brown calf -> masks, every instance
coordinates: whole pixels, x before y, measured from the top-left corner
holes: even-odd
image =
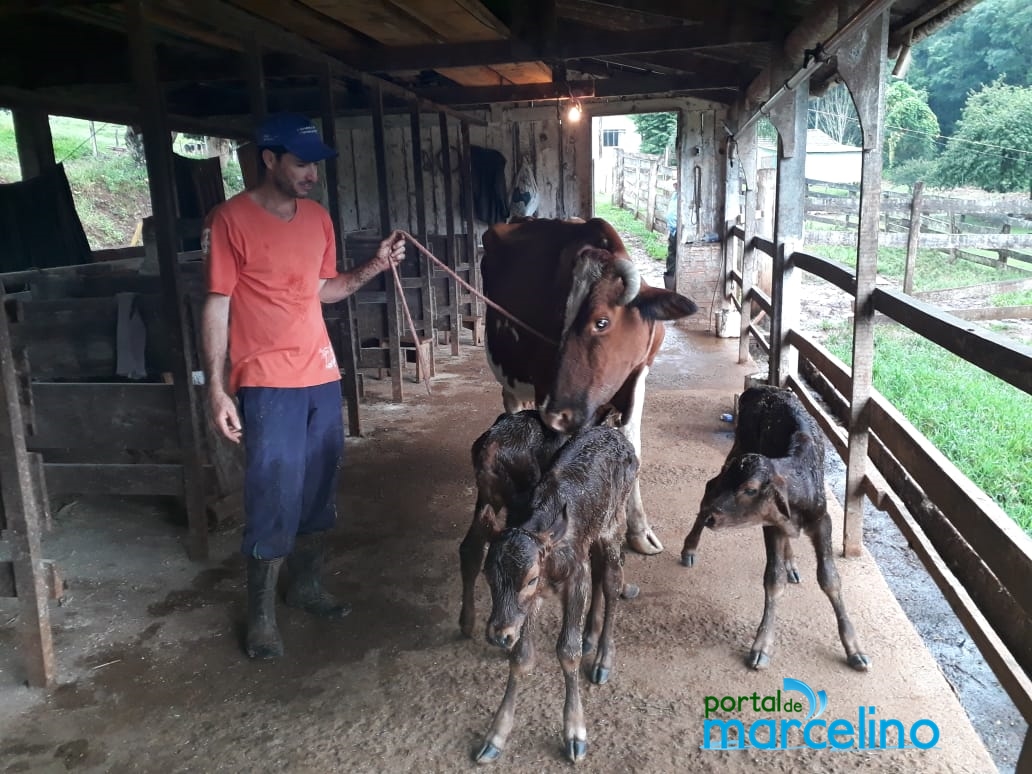
[[[823,437],[817,425],[795,395],[787,389],[766,386],[750,388],[740,396],[735,441],[720,473],[707,483],[697,519],[682,549],[682,565],[692,567],[703,527],[718,529],[763,525],[767,560],[764,578],[765,603],[763,616],[747,661],[754,670],[768,667],[773,648],[776,605],[787,580],[800,582],[789,540],[805,531],[816,551],[818,583],[832,604],[849,666],[864,672],[870,667],[870,659],[864,654],[843,602],[840,579],[834,561],[831,543],[832,524],[826,508]]]
[[[557,593],[563,605],[563,620],[556,651],[565,678],[564,733],[566,757],[575,762],[586,756],[586,730],[579,689],[579,672],[582,655],[598,649],[587,676],[597,685],[606,682],[611,674],[614,656],[613,633],[615,606],[623,586],[622,541],[626,527],[626,505],[639,468],[634,446],[618,431],[604,426],[586,429],[566,443],[534,493],[530,519],[520,527],[506,529],[489,547],[485,569],[492,596],[492,608],[486,631],[487,641],[510,651],[510,672],[505,694],[476,760],[483,763],[499,758],[513,725],[516,693],[520,677],[529,672],[534,663],[533,622],[542,597]],[[587,617],[587,632],[581,631],[590,592],[591,602]]]
[[[471,523],[459,549],[463,591],[460,618],[460,629],[465,636],[472,638],[475,618],[474,592],[476,579],[483,564],[485,549],[505,528],[520,525],[529,518],[531,496],[556,454],[568,437],[552,430],[543,424],[537,410],[526,410],[511,414],[501,414],[489,429],[476,439],[470,449],[477,490],[477,497]]]

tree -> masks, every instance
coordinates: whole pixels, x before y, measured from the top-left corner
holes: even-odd
[[[1032,179],[1032,87],[1016,87],[997,81],[970,95],[954,133],[940,160],[937,170],[936,182],[942,185],[956,186],[971,185],[991,191],[1026,191]]]
[[[1019,86],[1032,86],[1032,48],[1028,44],[1027,36],[1032,30],[1032,4],[1025,0],[984,0],[975,7],[959,16],[944,29],[939,31],[914,47],[912,68],[908,80],[916,87],[925,89],[929,95],[929,105],[939,118],[944,134],[952,135],[956,121],[960,118],[968,93],[1001,79],[1003,83]]]
[[[663,154],[667,148],[674,144],[677,128],[677,113],[644,113],[631,115],[631,119],[634,123],[641,138],[641,152],[648,154]]]
[[[810,99],[808,110],[808,127],[822,131],[838,142],[847,145],[859,145],[861,141],[859,125],[852,98],[844,84],[839,84],[829,89],[823,96]]]
[[[915,89],[904,81],[894,80],[889,84],[886,95],[883,145],[886,165],[890,167],[913,161],[931,159],[936,153],[936,140],[939,134],[939,122],[928,104],[926,93]]]

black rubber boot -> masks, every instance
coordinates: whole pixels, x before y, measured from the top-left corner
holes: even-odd
[[[268,560],[249,557],[247,564],[247,584],[248,606],[246,650],[251,659],[272,659],[281,657],[284,652],[283,643],[276,624],[275,611],[277,578],[284,559],[280,558]]]
[[[343,618],[351,612],[351,606],[337,600],[325,590],[321,583],[320,578],[323,562],[323,549],[321,543],[323,535],[316,533],[297,537],[294,551],[287,557],[287,564],[290,576],[286,600],[287,605],[324,618]]]

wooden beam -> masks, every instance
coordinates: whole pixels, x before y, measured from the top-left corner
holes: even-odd
[[[851,45],[843,47],[838,56],[839,72],[855,103],[861,128],[863,146],[855,300],[854,306],[852,372],[850,396],[849,441],[844,509],[843,552],[847,557],[861,555],[864,499],[863,485],[868,459],[868,441],[873,383],[874,349],[874,312],[873,296],[877,278],[882,170],[881,134],[885,60],[890,15],[886,10],[863,28],[856,31]]]
[[[732,90],[736,88],[736,83],[716,83],[694,76],[626,76],[603,79],[585,79],[572,81],[499,86],[469,87],[439,87],[417,90],[421,96],[436,103],[451,105],[473,105],[487,103],[529,101],[575,97],[586,99],[701,91],[709,91],[723,89]]]
[[[4,527],[8,535],[19,602],[18,629],[21,649],[29,684],[34,687],[51,687],[55,680],[55,665],[46,586],[42,571],[42,552],[40,528],[40,505],[36,497],[37,488],[33,482],[31,460],[25,444],[25,427],[15,362],[4,304],[0,304],[0,384],[3,394],[3,405],[0,411],[0,493],[3,501]],[[0,288],[0,301],[4,294]]]
[[[667,51],[711,50],[733,45],[767,42],[760,36],[750,34],[721,36],[709,28],[676,26],[640,30],[618,31],[578,28],[536,45],[520,40],[482,41],[459,44],[450,43],[386,47],[376,52],[366,52],[349,60],[352,65],[368,72],[390,72],[427,69],[435,70],[459,67],[524,62],[564,60]]]
[[[425,246],[429,245],[429,235],[427,221],[423,159],[421,118],[418,105],[412,105],[410,112],[410,147],[412,154],[413,182],[413,193],[415,197],[416,219],[416,238]],[[433,283],[433,273],[435,264],[426,256],[419,254],[416,258],[420,266],[420,287],[425,321],[424,328],[424,336],[430,344],[430,376],[436,376],[437,322],[436,293]]]
[[[913,282],[922,220],[921,205],[924,183],[919,181],[914,184],[910,213],[910,218],[907,239],[903,288],[904,292],[910,295],[913,291]]]
[[[444,210],[446,221],[446,250],[445,263],[452,271],[456,271],[458,259],[455,253],[455,240],[453,180],[448,116],[443,112],[438,115],[441,145],[441,162],[444,190]],[[459,303],[459,285],[452,276],[448,275],[446,282],[448,288],[449,308],[449,331],[452,356],[460,355],[459,342],[461,327]]]
[[[386,237],[391,231],[389,184],[387,172],[386,147],[382,93],[378,87],[372,87],[370,96],[373,106],[373,134],[379,208],[380,231],[381,237]],[[400,303],[402,302],[391,274],[385,274],[387,328],[393,401],[403,401],[402,356],[400,342]]]
[[[152,29],[145,15],[146,0],[126,0],[125,7],[133,75],[140,98],[140,114],[153,210],[156,248],[160,270],[164,308],[170,332],[169,341],[177,422],[177,440],[184,457],[182,490],[189,522],[188,553],[195,560],[206,559],[208,555],[207,516],[205,506],[205,485],[202,466],[201,436],[198,419],[205,411],[194,405],[196,395],[192,388],[193,343],[184,318],[184,289],[177,254],[177,211],[170,131],[157,77]]]
[[[334,305],[342,319],[340,326],[340,355],[343,361],[340,365],[344,372],[342,376],[342,388],[348,416],[348,434],[354,437],[361,437],[361,424],[358,381],[359,377],[353,319],[353,303],[346,299]],[[343,234],[344,225],[341,214],[339,185],[341,160],[339,156],[325,163],[327,197],[330,213],[334,228],[335,252],[338,270],[343,268],[344,245]],[[323,141],[334,150],[338,150],[335,115],[333,80],[329,67],[325,67],[321,80]]]
[[[55,166],[56,161],[48,115],[45,111],[37,109],[15,109],[12,114],[17,152],[23,180],[36,177],[42,172]]]
[[[139,107],[125,102],[105,102],[53,92],[40,92],[14,88],[0,85],[0,105],[11,109],[22,108],[40,110],[52,115],[101,121],[125,125],[137,125],[141,123]],[[171,130],[237,139],[251,139],[249,119],[208,119],[169,114],[166,120]]]
[[[365,86],[379,88],[381,93],[405,100],[417,99],[425,109],[432,111],[448,110],[448,108],[430,103],[412,92],[389,81],[374,76],[331,55],[307,39],[284,28],[241,10],[222,0],[177,0],[199,19],[203,19],[217,27],[236,30],[249,35],[266,48],[303,58],[322,66],[328,66],[336,77],[344,77],[359,81]],[[482,127],[486,122],[475,117],[452,112],[456,117]],[[364,63],[366,54],[359,57]]]

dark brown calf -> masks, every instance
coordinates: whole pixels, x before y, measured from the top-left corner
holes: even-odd
[[[474,594],[476,578],[482,568],[486,546],[506,528],[522,524],[529,518],[531,500],[535,488],[568,436],[556,432],[543,424],[537,410],[526,410],[511,414],[501,414],[489,429],[476,439],[470,449],[477,490],[477,497],[471,523],[459,549],[463,591],[460,618],[460,629],[465,636],[472,638],[475,618]]]
[[[786,580],[800,581],[789,540],[805,531],[816,551],[818,583],[830,600],[838,622],[839,633],[850,667],[866,672],[871,661],[863,652],[842,600],[841,583],[834,561],[831,543],[832,524],[826,508],[823,437],[816,423],[791,390],[766,386],[747,389],[739,398],[739,412],[734,444],[719,475],[707,482],[699,513],[682,549],[682,564],[692,567],[702,528],[721,529],[763,525],[767,560],[764,578],[765,600],[764,613],[747,661],[754,670],[768,667],[772,653],[777,600],[784,591]]]
[[[520,677],[529,672],[534,663],[533,622],[542,598],[556,592],[563,604],[563,620],[556,651],[565,678],[564,735],[566,756],[574,762],[586,757],[586,730],[579,689],[579,672],[582,656],[598,646],[588,677],[596,685],[608,681],[614,659],[613,632],[615,605],[623,587],[622,542],[626,527],[626,506],[639,468],[634,446],[617,430],[594,426],[573,437],[561,450],[533,495],[530,519],[520,527],[506,529],[489,547],[485,569],[492,596],[492,608],[486,631],[487,641],[510,651],[510,672],[505,694],[476,760],[484,763],[500,756],[513,725],[517,687]],[[587,632],[581,631],[590,592],[591,602],[587,617]]]

